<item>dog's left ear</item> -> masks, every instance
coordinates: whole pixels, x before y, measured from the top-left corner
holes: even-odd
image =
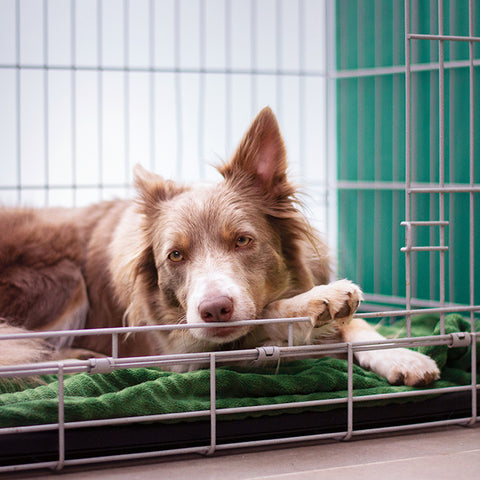
[[[160,176],[145,169],[141,165],[137,164],[134,168],[134,186],[137,192],[136,202],[140,212],[149,216],[155,214],[161,202],[172,198],[185,190],[184,186],[178,185],[174,182],[169,180],[165,180]]]
[[[231,160],[218,168],[219,172],[228,180],[242,178],[246,175],[253,181],[254,185],[262,190],[265,194],[276,196],[281,195],[288,184],[286,177],[287,164],[285,147],[276,117],[269,107],[264,107],[254,120],[244,136]]]

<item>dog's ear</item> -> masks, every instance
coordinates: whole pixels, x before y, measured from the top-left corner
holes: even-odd
[[[177,195],[185,190],[183,187],[170,180],[165,180],[160,176],[154,173],[148,171],[138,163],[134,168],[134,186],[137,191],[137,197],[136,202],[140,212],[148,216],[156,212],[160,203]]]
[[[220,166],[218,170],[226,180],[244,177],[246,173],[254,182],[255,186],[261,188],[266,194],[280,195],[288,184],[286,177],[287,164],[285,147],[275,115],[269,107],[264,107],[254,120],[244,136],[231,160]]]

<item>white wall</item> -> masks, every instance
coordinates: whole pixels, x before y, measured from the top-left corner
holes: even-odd
[[[259,109],[269,104],[277,114],[287,145],[293,179],[305,185],[310,198],[306,200],[314,220],[324,231],[327,227],[326,189],[328,176],[335,178],[334,154],[330,153],[332,160],[327,165],[327,147],[334,147],[334,90],[330,89],[330,109],[327,114],[327,47],[332,48],[327,42],[327,6],[333,3],[313,0],[134,0],[49,0],[0,0],[0,202],[35,205],[80,205],[106,198],[128,195],[132,166],[138,162],[167,177],[188,181],[217,179],[216,171],[209,166],[228,156]],[[331,203],[330,226],[336,213]]]

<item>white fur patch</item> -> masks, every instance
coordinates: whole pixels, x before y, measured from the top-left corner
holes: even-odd
[[[187,301],[187,308],[186,319],[188,324],[193,324],[204,323],[199,313],[199,305],[204,301],[214,297],[225,296],[232,300],[234,307],[231,321],[249,319],[255,317],[255,305],[243,287],[238,283],[234,281],[231,275],[212,271],[195,275],[190,285],[189,294]],[[244,327],[238,328],[230,335],[224,336],[216,338],[214,332],[209,329],[194,329],[190,332],[196,337],[202,339],[210,340],[215,343],[224,343],[235,340],[246,333],[248,329]]]

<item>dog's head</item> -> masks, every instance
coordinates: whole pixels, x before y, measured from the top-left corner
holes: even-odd
[[[298,210],[294,188],[287,178],[286,152],[275,116],[268,107],[257,116],[248,130],[231,160],[218,168],[225,180],[214,186],[202,188],[185,188],[137,167],[135,174],[135,182],[138,193],[137,205],[143,219],[143,228],[148,246],[143,253],[138,274],[143,280],[144,287],[149,289],[150,312],[156,322],[185,321],[189,323],[229,322],[260,317],[265,306],[283,295],[306,290],[313,286],[312,272],[306,263],[305,244],[314,241],[314,235],[310,227]],[[249,328],[236,328],[191,329],[195,337],[213,343],[227,343],[245,335]]]

